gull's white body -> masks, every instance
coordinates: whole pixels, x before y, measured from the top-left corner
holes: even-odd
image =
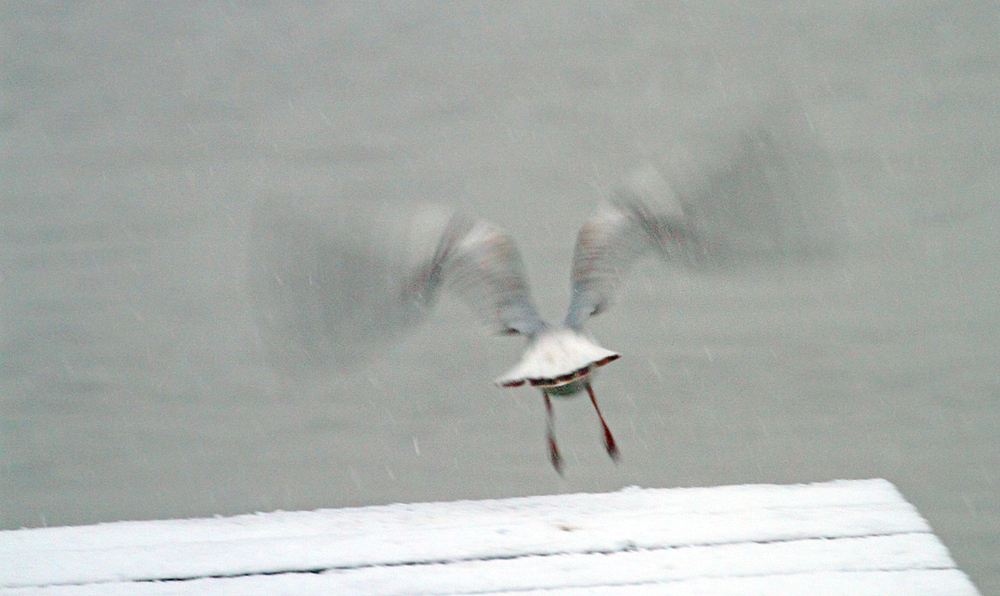
[[[545,388],[564,386],[589,376],[597,368],[619,358],[619,354],[601,347],[583,333],[567,327],[559,327],[545,330],[529,340],[518,364],[505,374],[496,380],[496,384],[503,387],[517,387],[525,384]]]

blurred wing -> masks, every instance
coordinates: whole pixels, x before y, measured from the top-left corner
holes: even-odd
[[[702,241],[697,253],[688,254],[688,265],[697,268],[744,267],[750,264],[786,263],[791,260],[813,259],[831,254],[838,243],[836,225],[839,202],[836,172],[831,159],[812,131],[805,108],[793,99],[766,104],[724,124],[698,131],[697,138],[689,140],[680,160],[670,171],[671,184],[691,226],[697,230]]]
[[[784,101],[755,111],[719,131],[702,131],[673,157],[669,184],[657,168],[646,167],[633,172],[611,204],[600,208],[583,226],[578,235],[572,275],[573,297],[566,323],[577,328],[588,317],[606,310],[623,279],[637,260],[651,253],[683,263],[688,269],[705,270],[787,262],[791,259],[811,259],[829,254],[836,245],[835,221],[837,186],[833,164],[811,132],[804,109],[793,101]]]
[[[577,329],[589,317],[607,310],[612,303],[614,295],[630,270],[638,260],[654,253],[667,260],[686,243],[694,243],[697,239],[676,203],[648,202],[633,191],[621,191],[615,199],[599,208],[583,225],[578,234],[574,252],[572,275],[572,298],[566,324]]]
[[[327,204],[287,206],[263,205],[257,212],[249,241],[247,287],[262,342],[272,364],[287,372],[298,373],[349,365],[373,353],[378,345],[399,337],[425,319],[443,287],[454,291],[494,330],[502,332],[530,332],[540,324],[525,282],[520,256],[509,236],[488,223],[470,220],[440,206],[365,205],[332,211]]]
[[[539,330],[543,325],[531,298],[524,271],[522,258],[512,238],[501,229],[485,220],[470,220],[456,213],[449,222],[432,258],[419,269],[411,290],[430,303],[438,288],[442,285],[465,302],[494,333],[531,335]]]

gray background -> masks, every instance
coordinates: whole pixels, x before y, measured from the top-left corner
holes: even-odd
[[[744,2],[262,3],[4,2],[0,16],[0,151],[0,526],[8,528],[358,505],[653,487],[885,477],[916,505],[984,593],[1000,593],[1000,381],[998,355],[1000,11],[994,2]],[[624,459],[615,467],[604,454],[590,405],[584,399],[556,404],[567,476],[552,472],[543,447],[543,406],[535,390],[496,390],[490,381],[515,361],[520,341],[488,338],[461,304],[445,297],[426,326],[323,378],[292,382],[265,367],[243,282],[252,202],[293,197],[335,210],[377,198],[436,201],[487,217],[519,239],[542,314],[557,319],[569,297],[567,273],[575,229],[629,167],[684,147],[686,131],[723,110],[777,93],[795,95],[806,105],[815,131],[831,151],[841,186],[838,229],[846,248],[835,262],[709,276],[648,264],[633,275],[616,307],[592,327],[603,344],[624,354],[596,383]]]

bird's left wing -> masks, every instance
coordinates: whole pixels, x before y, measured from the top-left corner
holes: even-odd
[[[257,210],[248,243],[247,288],[262,343],[272,365],[294,374],[350,365],[424,321],[443,290],[449,290],[465,301],[493,331],[504,333],[532,333],[542,325],[529,294],[520,255],[511,237],[489,222],[471,219],[439,205],[388,204],[376,203],[334,207],[318,202],[309,205],[300,200],[296,205],[264,203]]]
[[[512,237],[500,228],[484,220],[475,220],[456,213],[449,219],[433,253],[416,267],[407,292],[429,304],[440,287],[444,287],[463,301],[493,333],[530,335],[539,330],[543,325],[531,298],[520,253]]]

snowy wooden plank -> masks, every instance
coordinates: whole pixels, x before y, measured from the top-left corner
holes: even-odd
[[[669,586],[678,593],[815,593],[976,594],[975,589],[916,510],[888,482],[878,479],[789,486],[760,485],[683,489],[626,489],[615,493],[562,495],[495,500],[399,505],[290,513],[280,512],[213,519],[115,523],[73,528],[53,528],[0,532],[0,594],[386,594],[528,593],[545,589],[547,594],[608,593],[639,594],[653,586]]]

